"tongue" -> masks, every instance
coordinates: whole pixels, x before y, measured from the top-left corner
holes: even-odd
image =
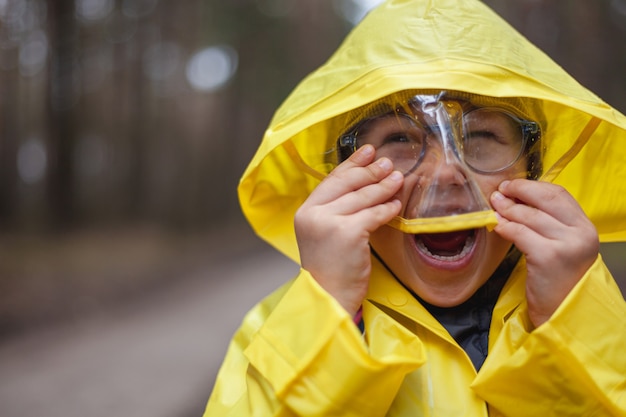
[[[420,235],[420,237],[425,246],[432,252],[451,252],[456,253],[460,252],[463,248],[467,239],[471,234],[472,230],[463,230],[465,231],[460,231],[444,233],[426,234]]]

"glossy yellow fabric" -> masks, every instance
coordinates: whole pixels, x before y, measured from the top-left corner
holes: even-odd
[[[494,310],[489,339],[489,355],[478,375],[467,356],[446,331],[403,286],[375,261],[370,288],[364,307],[365,336],[361,336],[344,309],[303,270],[295,280],[285,285],[250,311],[232,341],[206,410],[205,417],[289,416],[404,417],[424,416],[511,417],[546,416],[626,416],[626,303],[599,257],[550,320],[531,332],[524,300],[525,284],[525,265],[520,262],[507,283]]]
[[[548,124],[543,136],[546,147],[544,180],[564,185],[576,198],[597,227],[602,241],[626,241],[626,118],[578,83],[556,64],[478,0],[397,0],[387,2],[372,12],[357,26],[327,63],[303,81],[277,111],[256,154],[241,179],[239,195],[243,211],[258,234],[295,261],[298,257],[292,223],[293,214],[312,190],[332,167],[324,158],[324,153],[334,147],[340,115],[381,97],[406,89],[435,89],[454,90],[497,97],[531,97],[542,101]]]
[[[205,417],[290,416],[474,416],[626,416],[626,304],[600,257],[549,320],[537,329],[530,329],[525,302],[525,266],[522,260],[508,281],[494,309],[489,338],[489,356],[478,374],[464,351],[410,293],[374,260],[369,292],[363,307],[366,335],[361,335],[346,312],[305,271],[252,309],[233,338],[206,409]],[[239,194],[243,211],[258,234],[292,259],[299,260],[292,223],[296,209],[333,166],[324,155],[333,148],[344,113],[389,94],[408,89],[444,89],[497,97],[529,97],[540,100],[547,118],[543,138],[546,147],[544,180],[562,184],[575,196],[599,230],[602,241],[626,240],[626,118],[580,85],[478,0],[393,0],[372,11],[324,66],[304,80],[277,111],[257,152],[240,181]]]

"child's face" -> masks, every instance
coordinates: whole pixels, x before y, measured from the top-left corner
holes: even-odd
[[[458,305],[465,301],[484,284],[502,261],[511,246],[511,242],[506,241],[494,232],[488,232],[485,228],[439,234],[417,235],[407,234],[387,226],[383,226],[370,235],[371,245],[401,282],[427,302],[437,306],[446,307]],[[464,192],[455,193],[455,189],[461,189],[460,183],[464,181],[464,174],[453,164],[443,166],[436,161],[425,158],[416,170],[406,175],[404,185],[398,196],[403,204],[403,217],[412,218],[411,207],[415,207],[421,198],[431,173],[436,170],[438,177],[438,186],[445,197],[437,201],[439,209],[453,211],[459,206],[463,204]],[[503,180],[525,177],[527,173],[527,158],[522,157],[515,164],[500,172],[488,174],[474,174],[474,179],[484,196],[489,197]]]
[[[529,160],[526,154],[531,134],[536,134],[538,125],[522,119],[506,108],[507,103],[493,99],[481,98],[482,102],[492,103],[490,107],[480,106],[469,101],[443,98],[439,95],[415,95],[404,104],[394,102],[382,107],[381,114],[369,114],[339,141],[358,148],[366,144],[374,146],[377,158],[386,157],[392,161],[394,168],[405,175],[402,190],[397,194],[404,206],[399,215],[405,221],[484,212],[489,209],[489,198],[503,180],[528,177]],[[512,243],[483,228],[446,233],[409,234],[386,225],[370,234],[370,243],[394,274],[409,288],[428,303],[443,307],[457,305],[465,301],[488,280],[509,251]]]

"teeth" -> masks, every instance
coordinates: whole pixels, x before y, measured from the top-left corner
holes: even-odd
[[[464,246],[460,253],[453,255],[448,256],[444,255],[433,254],[424,244],[421,239],[416,239],[416,243],[419,250],[431,257],[438,260],[447,261],[454,261],[459,260],[466,256],[470,252],[475,240],[475,236],[471,236],[467,238]]]

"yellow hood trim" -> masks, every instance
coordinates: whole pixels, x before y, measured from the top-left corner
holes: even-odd
[[[543,121],[544,175],[541,179],[562,185],[575,197],[597,228],[602,241],[626,241],[626,118],[572,78],[557,64],[518,33],[479,0],[389,0],[371,12],[349,35],[333,56],[322,66],[302,81],[276,112],[259,148],[243,175],[238,190],[243,212],[259,235],[295,261],[299,259],[293,227],[293,214],[334,165],[328,156],[335,145],[342,115],[356,108],[391,94],[406,90],[450,90],[495,97],[526,97],[539,102],[547,119]]]

